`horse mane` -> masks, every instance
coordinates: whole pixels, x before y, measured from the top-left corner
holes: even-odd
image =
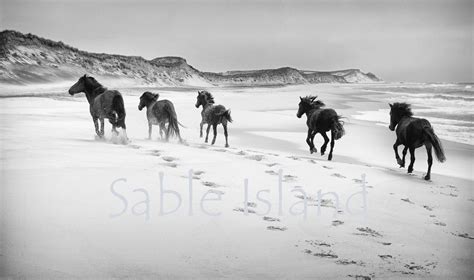
[[[400,115],[401,116],[406,116],[410,117],[414,115],[413,114],[411,110],[411,104],[405,103],[397,103],[399,102],[392,104],[392,109],[396,110]]]
[[[215,103],[213,95],[209,92],[207,91],[203,91],[200,93],[204,94],[205,97],[207,102],[211,104],[214,104]]]
[[[317,96],[312,96],[311,95],[301,98],[302,101],[307,103],[307,104],[311,105],[311,108],[318,109],[325,106],[325,104],[320,100],[316,100]]]
[[[107,88],[106,88],[95,79],[94,77],[90,76],[84,76],[84,79],[87,79],[88,83],[86,81],[86,85],[88,85],[91,87],[91,91],[98,93],[101,93],[107,90]]]

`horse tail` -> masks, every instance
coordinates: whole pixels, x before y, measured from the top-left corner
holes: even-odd
[[[117,116],[116,123],[117,126],[126,129],[125,122],[125,117],[126,115],[123,98],[121,94],[117,94],[113,97],[112,104],[112,111],[116,113]]]
[[[345,133],[344,126],[343,128],[344,122],[340,119],[342,119],[342,117],[338,115],[337,115],[332,119],[331,130],[334,134],[335,140],[337,140],[341,138]]]
[[[164,108],[165,111],[168,115],[168,120],[169,122],[167,132],[167,136],[178,136],[181,140],[179,128],[179,123],[177,119],[177,115],[174,109],[174,107],[172,103],[168,103]]]
[[[184,128],[186,128],[186,126],[185,126],[178,121],[178,125]]]
[[[233,120],[231,116],[231,110],[229,109],[227,110],[226,110],[220,114],[221,117],[221,122],[222,120],[222,119],[226,119],[228,122],[232,122]]]
[[[425,126],[424,125],[423,130],[427,137],[430,143],[433,145],[436,157],[437,158],[439,162],[444,162],[446,159],[441,141],[440,140],[434,132],[433,128],[430,126]]]

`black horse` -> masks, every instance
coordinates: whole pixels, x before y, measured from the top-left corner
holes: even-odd
[[[397,162],[401,167],[405,167],[405,157],[408,149],[410,152],[410,164],[408,168],[408,173],[412,173],[415,160],[415,149],[425,145],[428,157],[428,171],[424,178],[426,180],[430,180],[432,161],[432,147],[434,148],[437,159],[443,163],[446,159],[440,139],[436,135],[429,121],[425,119],[412,117],[413,115],[410,104],[404,103],[395,103],[393,104],[389,104],[391,109],[390,114],[390,122],[389,129],[392,131],[396,130],[397,139],[393,146]],[[403,157],[401,160],[398,152],[398,145],[404,145]]]
[[[168,141],[170,136],[176,135],[182,143],[179,129],[179,125],[182,125],[178,121],[176,112],[174,106],[172,102],[168,100],[163,100],[157,101],[159,97],[159,94],[154,94],[150,92],[144,92],[140,98],[140,101],[138,107],[140,111],[145,107],[147,108],[147,116],[149,131],[149,139],[151,139],[152,133],[152,125],[159,125],[161,138],[163,139],[163,131],[166,137],[166,141]],[[166,123],[168,123],[168,127],[166,130]]]
[[[119,127],[126,131],[125,119],[126,115],[123,98],[120,92],[116,90],[109,90],[101,85],[96,79],[90,76],[84,75],[69,89],[69,94],[72,95],[82,92],[84,92],[90,105],[90,113],[92,117],[97,135],[102,138],[104,135],[104,118],[107,118],[112,125],[112,131],[117,134],[118,134],[116,127]],[[99,130],[98,120],[100,121],[101,126]]]
[[[227,123],[232,121],[230,110],[228,110],[222,105],[214,105],[214,98],[209,92],[205,91],[198,91],[197,101],[195,105],[198,109],[202,104],[203,108],[201,113],[202,119],[200,125],[200,137],[204,136],[202,130],[204,124],[208,123],[206,134],[205,142],[208,143],[208,136],[210,129],[211,124],[213,128],[214,136],[212,142],[213,145],[216,139],[217,133],[217,125],[222,124],[224,131],[225,138],[226,142],[225,147],[229,147],[228,138]]]
[[[322,108],[326,105],[322,101],[316,100],[317,96],[309,96],[305,97],[300,97],[299,110],[298,108],[297,117],[299,118],[306,113],[308,130],[306,141],[310,149],[310,153],[318,152],[314,145],[314,138],[317,133],[320,133],[323,137],[325,142],[321,147],[321,156],[325,153],[329,139],[325,132],[331,131],[331,147],[328,160],[332,160],[332,157],[335,140],[340,139],[345,133],[341,119],[341,116],[337,115],[336,111],[332,109],[328,109]]]

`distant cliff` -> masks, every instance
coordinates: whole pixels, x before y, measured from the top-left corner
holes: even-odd
[[[150,60],[135,56],[126,56],[86,52],[59,42],[46,39],[30,34],[23,34],[19,32],[7,30],[0,32],[0,83],[16,84],[20,85],[25,84],[44,83],[73,80],[85,73],[110,79],[125,80],[137,85],[154,86],[180,86],[261,85],[277,85],[315,83],[364,83],[381,81],[373,73],[362,73],[359,69],[352,69],[328,72],[310,71],[304,71],[289,67],[274,69],[246,71],[232,71],[221,73],[202,72],[189,65],[183,57],[160,57]]]

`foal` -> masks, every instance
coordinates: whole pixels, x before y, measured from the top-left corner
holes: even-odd
[[[432,147],[434,148],[436,156],[439,162],[444,162],[446,159],[440,139],[436,135],[429,121],[425,119],[412,117],[413,115],[410,104],[404,103],[396,103],[392,104],[389,104],[391,109],[390,114],[390,122],[389,129],[392,131],[396,130],[397,139],[393,146],[397,162],[401,167],[405,167],[405,157],[408,149],[410,152],[410,164],[408,168],[408,173],[412,173],[415,160],[415,149],[425,145],[428,157],[428,171],[424,178],[426,180],[430,180],[431,169],[432,165]],[[405,147],[403,151],[403,159],[401,159],[398,153],[398,145],[404,145]]]
[[[202,119],[200,126],[200,137],[202,137],[203,133],[202,129],[204,124],[208,124],[206,132],[205,144],[208,142],[208,136],[210,129],[211,124],[213,128],[214,136],[212,142],[213,145],[216,139],[217,133],[217,125],[222,124],[224,131],[225,138],[226,142],[225,147],[229,147],[228,138],[227,123],[232,121],[230,113],[230,109],[228,110],[222,105],[214,105],[214,99],[210,92],[204,91],[198,91],[197,101],[195,105],[198,109],[201,104],[203,108],[201,113]]]
[[[306,97],[300,97],[299,110],[298,108],[297,117],[300,118],[305,113],[307,117],[308,132],[306,141],[309,146],[311,153],[318,152],[314,145],[314,138],[317,133],[320,133],[323,137],[325,142],[321,147],[321,156],[325,153],[329,139],[325,132],[331,131],[331,145],[328,160],[332,160],[333,148],[336,140],[340,139],[345,133],[341,119],[334,109],[324,109],[325,104],[321,100],[316,100],[317,96],[308,96]]]
[[[147,109],[147,116],[149,131],[149,139],[151,139],[152,133],[152,125],[159,125],[160,130],[159,130],[161,138],[163,139],[163,132],[165,132],[166,137],[166,141],[168,141],[170,136],[175,135],[178,137],[180,142],[182,142],[178,125],[180,125],[177,119],[177,115],[172,102],[168,100],[163,100],[157,101],[159,97],[159,94],[154,94],[150,92],[144,92],[140,98],[140,102],[137,108],[141,111],[145,106]],[[165,127],[166,123],[168,123],[168,128]]]

